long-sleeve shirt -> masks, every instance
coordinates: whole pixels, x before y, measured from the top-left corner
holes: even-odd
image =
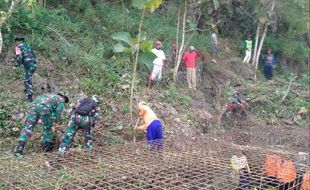
[[[263,56],[262,60],[265,65],[275,65],[275,58],[273,54],[268,54],[270,55],[267,54]]]
[[[156,119],[158,119],[156,115],[151,109],[149,106],[145,105],[141,105],[140,107],[139,105],[139,115],[143,118],[144,124],[138,127],[137,128],[137,129],[142,130],[144,130],[145,131],[150,124]]]
[[[94,126],[98,123],[99,119],[99,109],[100,111],[99,107],[96,107],[96,108],[92,110],[89,116],[90,116],[90,120],[93,126]]]
[[[25,69],[27,69],[32,65],[28,65],[30,64],[35,65],[36,63],[36,57],[31,46],[27,44],[19,44],[19,45],[15,47],[16,53],[16,57],[15,66],[18,67],[22,64],[24,65]]]
[[[41,114],[52,114],[53,117],[56,121],[59,120],[62,113],[62,112],[66,106],[66,104],[61,96],[54,94],[43,94],[35,99],[33,102],[31,110],[38,112]]]
[[[192,51],[189,51],[185,53],[182,59],[186,64],[186,67],[189,68],[195,68],[196,66],[196,59],[200,57],[200,54],[198,52],[194,51],[190,52]]]

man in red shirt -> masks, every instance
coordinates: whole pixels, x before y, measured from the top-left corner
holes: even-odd
[[[195,50],[194,46],[190,46],[189,49],[184,55],[182,59],[186,64],[187,74],[187,80],[189,88],[194,88],[192,89],[196,90],[196,59],[197,59],[201,56],[199,52]]]

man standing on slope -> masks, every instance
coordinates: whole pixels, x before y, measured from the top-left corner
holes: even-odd
[[[23,77],[26,97],[29,102],[32,102],[33,94],[32,80],[32,76],[35,71],[37,67],[36,61],[36,57],[31,46],[23,43],[25,39],[25,38],[21,36],[17,36],[15,37],[16,45],[15,49],[16,51],[16,55],[14,58],[13,63],[15,63],[15,67],[19,67],[22,64],[24,67],[24,72]]]
[[[164,62],[164,61],[166,58],[164,53],[162,49],[161,51],[162,45],[163,44],[159,41],[156,41],[155,46],[156,47],[152,49],[152,51],[156,56],[156,57],[153,62],[153,69],[150,75],[148,83],[148,87],[150,90],[152,82],[154,80],[160,81],[162,77],[162,69]]]
[[[212,61],[214,63],[216,63],[216,55],[218,51],[218,41],[216,33],[216,28],[214,27],[212,28],[211,41],[211,45]]]
[[[268,80],[272,80],[273,74],[273,65],[275,65],[275,58],[273,54],[271,54],[271,49],[269,48],[267,48],[266,53],[263,57],[262,60],[264,64],[264,74],[266,79]]]
[[[246,52],[246,54],[243,60],[243,63],[249,63],[249,62],[251,58],[251,56],[252,48],[254,44],[253,40],[251,40],[251,36],[249,33],[247,36],[247,40],[245,40],[243,46]]]
[[[182,59],[186,64],[187,74],[187,78],[188,86],[190,89],[194,88],[192,89],[196,90],[196,59],[197,59],[201,56],[199,52],[195,50],[194,46],[190,46],[189,49],[184,55]]]
[[[53,147],[53,140],[54,138],[52,129],[53,125],[53,121],[59,121],[63,110],[67,106],[65,104],[69,102],[69,98],[63,93],[56,94],[44,94],[38,97],[33,101],[32,105],[28,111],[28,115],[25,122],[19,138],[18,146],[15,153],[16,156],[19,157],[23,155],[23,151],[27,141],[31,136],[34,129],[40,118],[42,120],[43,128],[43,151],[46,152],[51,151]]]

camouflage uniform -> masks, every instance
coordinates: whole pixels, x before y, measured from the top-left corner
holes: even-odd
[[[60,118],[62,112],[66,105],[65,102],[61,96],[54,94],[45,94],[36,98],[28,112],[29,112],[19,138],[19,146],[16,152],[22,153],[26,142],[31,136],[34,129],[39,119],[41,119],[43,124],[43,145],[44,151],[47,151],[45,145],[49,145],[52,144],[53,138],[52,125],[54,120],[58,121]]]
[[[35,71],[37,67],[36,61],[36,57],[31,46],[27,44],[18,44],[20,45],[16,46],[16,55],[15,66],[18,67],[22,64],[24,67],[24,72],[23,77],[25,89],[25,93],[28,97],[32,99],[33,90],[32,83],[32,76]]]
[[[93,140],[92,142],[93,137],[92,133],[92,129],[98,121],[99,117],[99,107],[97,107],[91,111],[88,115],[84,116],[82,116],[74,112],[74,108],[71,112],[70,121],[69,119],[68,127],[65,132],[62,138],[61,143],[59,147],[59,152],[63,152],[68,151],[70,147],[78,130],[81,129],[84,136],[84,140],[86,148],[90,150],[93,148]]]

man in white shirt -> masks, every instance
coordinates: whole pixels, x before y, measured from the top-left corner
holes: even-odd
[[[162,69],[164,62],[164,61],[166,58],[164,53],[162,49],[161,51],[162,43],[160,41],[156,41],[155,44],[155,48],[152,49],[152,51],[156,56],[156,57],[153,62],[153,70],[152,70],[149,78],[148,87],[150,90],[153,79],[154,80],[158,80],[157,81],[161,80],[162,76]]]

